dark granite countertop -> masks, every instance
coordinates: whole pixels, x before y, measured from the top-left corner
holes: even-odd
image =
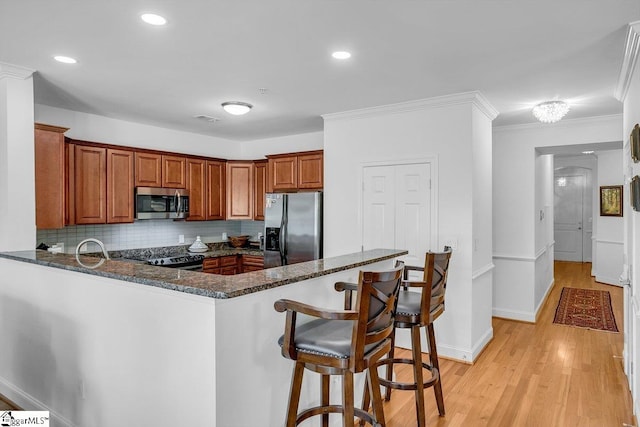
[[[35,250],[0,253],[0,257],[25,262],[105,277],[213,298],[223,299],[236,297],[357,267],[401,256],[407,254],[407,250],[374,249],[366,251],[291,265],[229,276],[211,274],[160,267],[117,259],[106,260],[92,256],[81,255],[77,259],[74,255]],[[216,254],[208,256],[220,256],[251,252],[250,249],[227,249],[209,251]],[[257,251],[260,256],[262,251]]]

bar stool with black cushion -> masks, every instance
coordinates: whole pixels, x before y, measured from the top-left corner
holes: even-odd
[[[398,294],[403,275],[403,263],[392,270],[381,272],[360,272],[355,306],[354,310],[328,310],[289,300],[279,300],[274,304],[277,312],[287,312],[284,335],[279,340],[284,358],[295,360],[286,421],[286,427],[292,427],[315,415],[322,415],[322,426],[328,426],[330,413],[342,413],[344,426],[354,426],[354,416],[375,426],[385,426],[378,374],[376,368],[370,369],[382,357],[388,354],[391,348],[391,335],[394,329],[394,313]],[[298,412],[299,401],[303,376],[305,368],[321,374],[321,405]],[[366,371],[366,379],[373,402],[373,415],[354,406],[353,374]],[[342,375],[342,405],[330,405],[330,375]],[[298,312],[317,318],[297,326],[296,319]],[[336,288],[341,291],[343,283],[337,283]]]
[[[450,247],[445,247],[443,252],[427,252],[425,258],[425,267],[405,266],[403,285],[398,297],[398,302],[394,328],[411,328],[411,334],[412,358],[394,358],[395,340],[395,329],[392,338],[391,348],[388,357],[379,361],[378,366],[387,365],[386,378],[381,378],[380,383],[386,387],[385,400],[390,400],[391,394],[391,389],[406,390],[414,390],[418,427],[426,426],[426,418],[424,398],[424,388],[433,387],[437,405],[440,416],[445,416],[445,411],[433,323],[444,311],[445,305],[445,293],[449,263],[452,252]],[[393,365],[397,363],[412,364],[414,373],[414,382],[410,384],[392,381]],[[420,328],[426,326],[430,363],[422,363]],[[411,270],[423,272],[423,281],[408,281],[408,275]],[[362,407],[366,410],[369,406],[369,392],[366,388]],[[430,378],[424,379],[423,368],[431,372]],[[410,287],[421,288],[421,292],[409,291]]]

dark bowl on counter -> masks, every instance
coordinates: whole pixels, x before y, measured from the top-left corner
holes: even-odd
[[[241,248],[246,246],[248,242],[249,236],[247,235],[242,235],[240,236],[229,236],[228,238],[228,242],[232,247],[237,248]]]

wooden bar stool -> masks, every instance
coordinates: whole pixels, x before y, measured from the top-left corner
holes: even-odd
[[[387,365],[386,379],[380,379],[380,383],[386,387],[385,400],[390,400],[391,394],[391,389],[406,390],[414,390],[418,427],[426,426],[426,416],[424,400],[424,388],[433,387],[438,409],[440,416],[445,416],[445,411],[439,367],[433,321],[444,312],[445,294],[449,262],[451,255],[451,248],[445,247],[443,252],[426,252],[424,267],[405,266],[402,288],[399,294],[394,328],[411,328],[412,359],[394,358],[395,340],[395,329],[388,358],[378,361],[378,366]],[[393,365],[397,363],[412,364],[414,373],[414,383],[400,383],[392,380]],[[426,326],[430,361],[429,364],[422,362],[420,328]],[[410,270],[423,271],[423,281],[408,281],[408,274]],[[363,401],[363,409],[367,409],[369,405],[369,391],[365,387],[365,395]],[[423,375],[423,369],[430,371],[430,377],[425,379]],[[421,292],[408,291],[410,287],[421,288]]]
[[[383,272],[360,272],[355,310],[328,310],[289,300],[277,300],[274,306],[277,312],[287,312],[284,335],[279,339],[283,356],[296,362],[294,367],[286,423],[286,427],[292,427],[315,415],[322,415],[322,426],[328,426],[329,413],[342,413],[344,426],[354,426],[354,416],[375,426],[385,426],[379,380],[376,368],[372,368],[380,358],[385,356],[391,349],[391,338],[394,328],[394,312],[403,275],[403,263],[392,270]],[[299,401],[303,376],[305,368],[321,374],[321,405],[298,412]],[[353,374],[366,371],[366,382],[373,400],[373,415],[354,406]],[[342,405],[330,405],[330,375],[342,375]],[[296,317],[299,312],[317,318],[307,323],[296,325]],[[345,283],[336,283],[336,290],[343,290]]]

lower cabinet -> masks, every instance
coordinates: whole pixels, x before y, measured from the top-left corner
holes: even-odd
[[[250,255],[241,255],[242,264],[242,272],[244,273],[253,271],[264,270],[264,257],[260,256]]]
[[[203,262],[203,272],[206,273],[226,275],[233,275],[253,271],[262,270],[264,265],[264,259],[262,256],[248,255],[233,255],[231,256],[225,256],[214,258],[206,258]]]

